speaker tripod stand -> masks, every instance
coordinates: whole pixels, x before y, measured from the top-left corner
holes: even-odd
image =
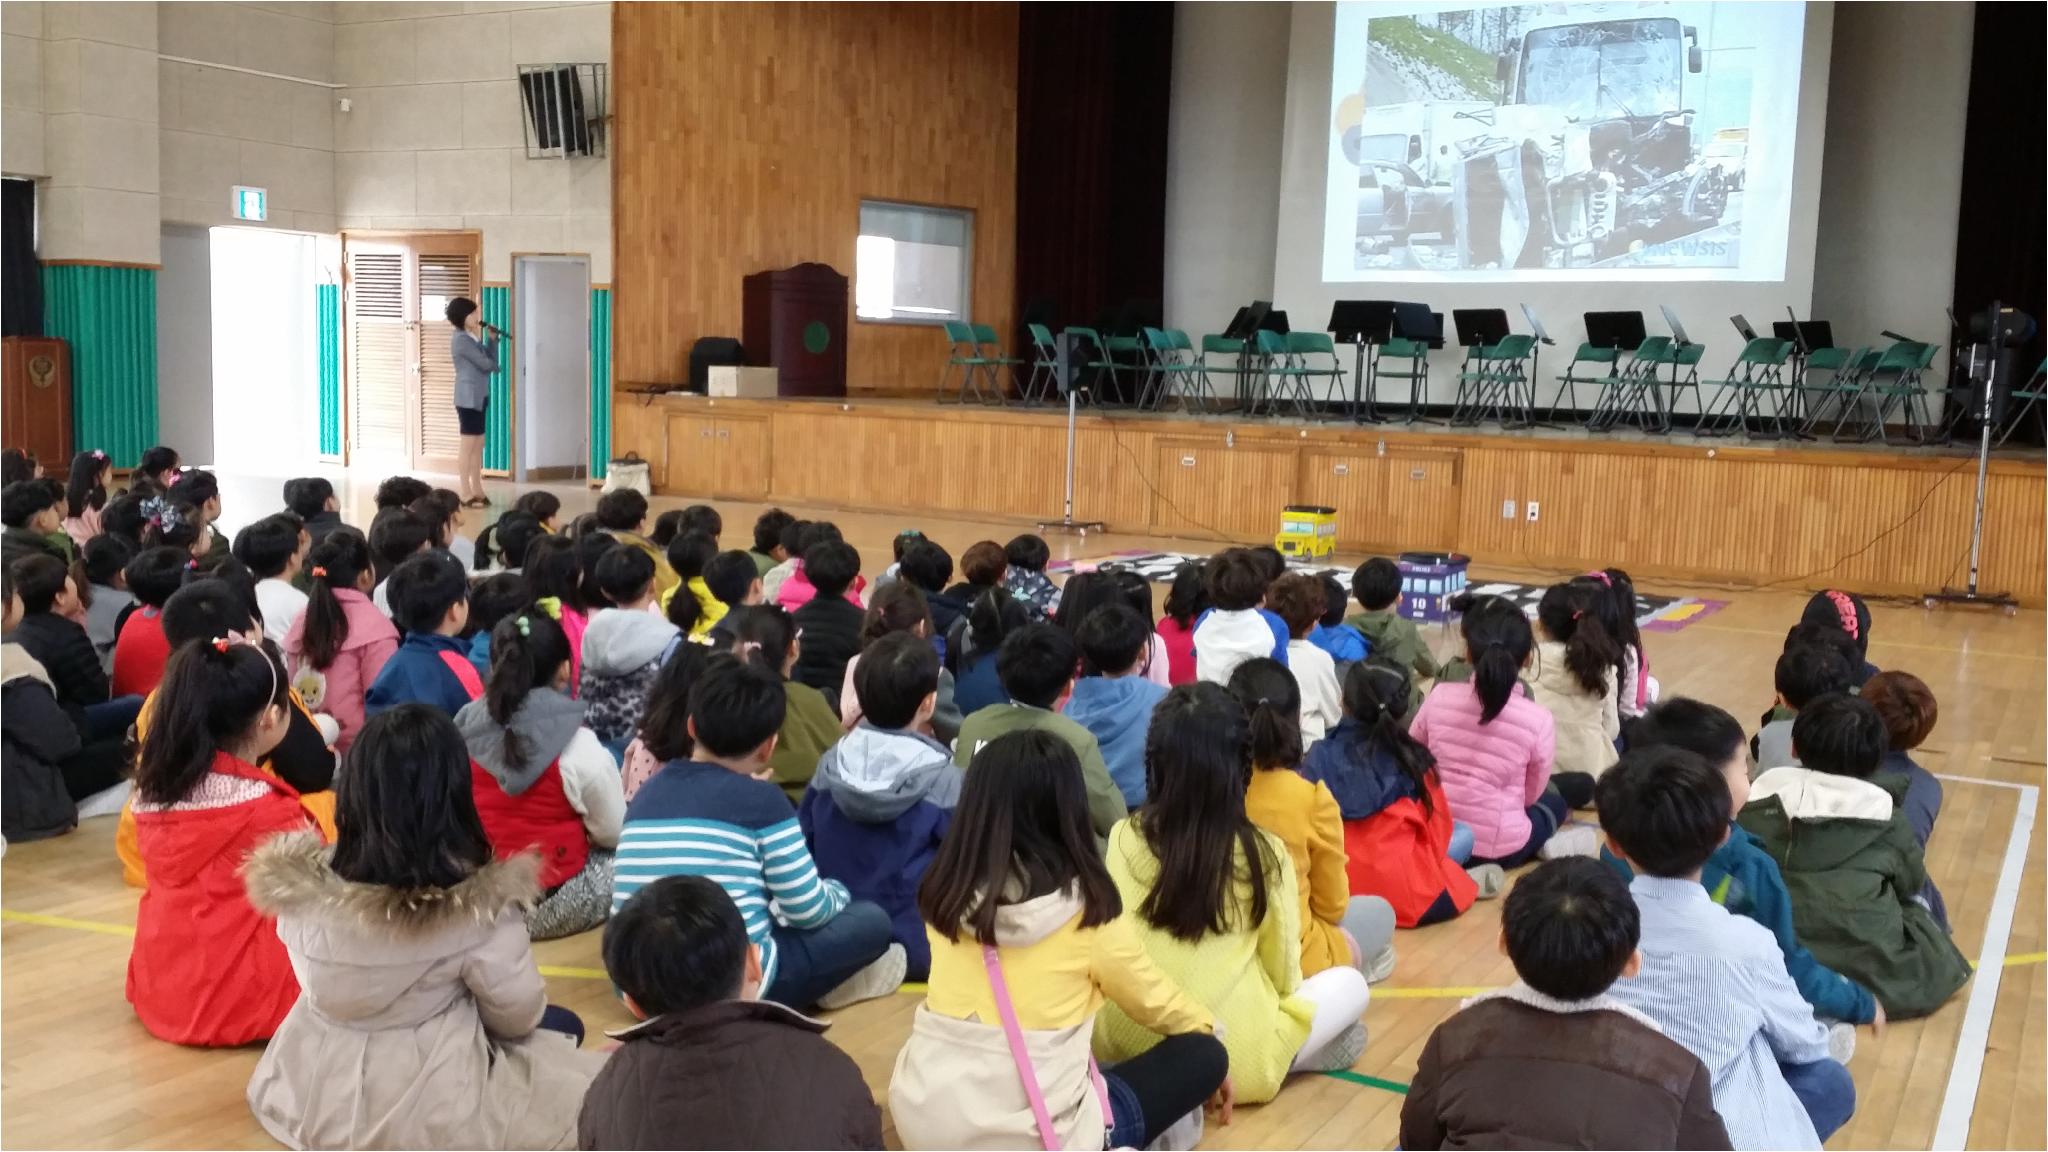
[[[1077,521],[1074,517],[1074,486],[1077,433],[1077,397],[1079,389],[1070,387],[1066,389],[1067,399],[1066,450],[1064,481],[1063,515],[1058,521],[1040,521],[1037,526],[1041,533],[1056,532],[1076,535],[1085,538],[1090,531],[1101,533],[1106,531],[1105,523],[1098,521]]]
[[[1994,419],[1995,401],[2001,366],[2008,374],[2011,370],[2010,355],[2001,355],[2002,349],[1973,344],[1969,350],[1968,378],[1975,381],[1979,372],[1978,357],[1988,353],[1979,402],[1980,430],[1967,582],[1963,589],[1945,588],[1923,596],[1923,606],[1930,609],[1943,604],[1996,607],[2009,616],[2017,614],[2018,603],[2010,594],[1981,592],[1979,584],[1988,465]]]

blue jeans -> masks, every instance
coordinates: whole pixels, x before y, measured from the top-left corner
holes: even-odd
[[[580,1017],[569,1009],[553,1004],[547,1004],[537,1028],[558,1032],[570,1036],[579,1047],[585,1036],[585,1027]]]
[[[1447,850],[1447,856],[1452,862],[1463,865],[1469,860],[1474,842],[1474,836],[1470,826],[1462,822],[1453,821],[1453,828]]]
[[[95,704],[86,705],[83,709],[85,728],[80,734],[82,741],[88,744],[103,740],[123,740],[138,716],[143,700],[142,696],[130,695]]]
[[[820,928],[803,930],[777,925],[770,930],[777,949],[777,969],[772,983],[763,993],[763,998],[803,1010],[881,956],[891,942],[891,923],[888,916],[878,905],[856,900]]]
[[[1825,1141],[1848,1121],[1855,1111],[1856,1092],[1852,1077],[1844,1065],[1832,1059],[1823,1059],[1807,1064],[1781,1064],[1780,1068],[1788,1084],[1804,1106],[1821,1140]]]

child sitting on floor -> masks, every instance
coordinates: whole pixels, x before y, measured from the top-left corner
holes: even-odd
[[[1304,978],[1344,963],[1364,971],[1369,982],[1383,980],[1393,972],[1396,959],[1392,939],[1396,921],[1390,903],[1377,895],[1350,895],[1342,817],[1328,787],[1304,778],[1298,771],[1302,755],[1300,702],[1290,670],[1265,657],[1239,664],[1228,687],[1248,716],[1253,770],[1245,796],[1245,813],[1256,826],[1278,837],[1289,851],[1298,883],[1301,971]]]
[[[1266,655],[1285,663],[1290,634],[1285,622],[1262,606],[1269,584],[1265,563],[1250,549],[1229,549],[1211,558],[1206,567],[1205,583],[1213,608],[1197,622],[1193,639],[1198,680],[1223,686],[1237,665],[1249,659]]]
[[[616,1034],[622,1042],[589,1087],[577,1126],[579,1147],[610,1149],[741,1148],[881,1149],[881,1117],[856,1063],[821,1035],[828,1026],[761,997],[763,977],[760,949],[749,941],[742,914],[720,885],[696,875],[663,877],[639,891],[607,924],[602,945],[606,970],[638,1024]],[[794,1107],[774,1086],[800,1085],[803,1100]]]
[[[1326,572],[1317,577],[1324,594],[1324,612],[1307,638],[1310,642],[1331,656],[1340,686],[1351,665],[1364,661],[1371,653],[1370,645],[1357,628],[1345,622],[1344,618],[1349,596],[1335,577]]]
[[[1210,609],[1203,565],[1192,560],[1182,564],[1175,572],[1155,631],[1163,641],[1167,653],[1169,687],[1189,683],[1196,679],[1196,663],[1193,642],[1193,631],[1197,621]]]
[[[1849,691],[1853,680],[1852,666],[1835,647],[1823,644],[1789,642],[1774,666],[1775,699],[1771,717],[1759,730],[1751,743],[1758,770],[1799,764],[1792,747],[1792,730],[1799,711],[1812,701],[1823,696]]]
[[[120,537],[103,534],[86,542],[81,549],[81,565],[86,576],[90,596],[84,625],[105,673],[111,676],[120,626],[139,603],[127,586],[124,570],[135,556],[135,548]]]
[[[1009,701],[984,708],[966,717],[955,745],[955,762],[966,769],[982,746],[1009,732],[1027,729],[1046,730],[1072,746],[1082,767],[1091,824],[1102,837],[1128,813],[1128,806],[1108,770],[1095,735],[1059,710],[1070,695],[1078,653],[1072,636],[1055,624],[1030,624],[1007,635],[997,656],[997,670]]]
[[[1082,677],[1075,681],[1064,714],[1094,735],[1108,772],[1130,809],[1142,807],[1146,800],[1144,746],[1153,711],[1168,690],[1139,673],[1153,632],[1143,617],[1128,605],[1114,601],[1097,606],[1079,626],[1076,637],[1082,658]]]
[[[1908,1019],[1932,1013],[1969,978],[1970,966],[1920,896],[1928,881],[1922,850],[1903,806],[1911,784],[1906,775],[1880,771],[1887,746],[1885,723],[1869,700],[1830,694],[1803,707],[1793,730],[1794,751],[1803,767],[1775,767],[1758,776],[1738,820],[1760,840],[1784,874],[1800,939],[1818,959],[1873,991],[1890,1019]]]
[[[1412,928],[1449,919],[1465,911],[1474,899],[1496,896],[1505,882],[1502,868],[1490,864],[1462,869],[1472,847],[1471,828],[1453,821],[1430,751],[1407,732],[1409,685],[1407,667],[1377,657],[1353,666],[1344,683],[1345,718],[1332,733],[1308,752],[1301,771],[1305,779],[1329,787],[1343,821],[1349,892],[1381,896],[1392,905],[1398,927]]]
[[[145,695],[156,688],[162,677],[170,652],[163,635],[160,615],[164,604],[180,587],[191,560],[181,548],[159,547],[142,549],[122,570],[127,586],[140,605],[119,624],[110,674],[110,697]]]
[[[491,667],[483,696],[457,711],[455,721],[469,749],[475,802],[484,828],[501,860],[534,847],[540,851],[540,898],[525,916],[528,930],[534,939],[551,939],[584,931],[603,922],[610,900],[615,849],[620,835],[624,804],[617,763],[584,722],[584,705],[567,695],[569,666],[566,636],[551,615],[536,606],[504,619],[493,632]]]
[[[822,542],[806,553],[803,572],[815,594],[793,612],[794,623],[804,637],[803,649],[791,674],[792,679],[816,689],[834,703],[844,683],[847,664],[860,652],[865,611],[859,603],[846,600],[843,594],[859,575],[860,553],[840,540]]]
[[[1925,850],[1944,798],[1941,783],[1908,753],[1922,745],[1938,720],[1938,704],[1927,685],[1911,673],[1885,670],[1872,676],[1859,694],[1876,709],[1886,728],[1888,748],[1879,772],[1903,776],[1909,781],[1901,803],[1918,844]],[[1920,893],[1943,930],[1950,929],[1944,901],[1930,879]]]
[[[713,637],[713,641],[749,663],[774,673],[784,685],[785,709],[769,764],[774,782],[784,791],[792,806],[800,802],[821,756],[843,733],[826,695],[790,677],[802,654],[801,634],[790,614],[775,606],[761,606],[731,613]]]
[[[1412,672],[1411,711],[1422,702],[1422,681],[1437,676],[1438,665],[1413,622],[1399,613],[1402,588],[1401,572],[1395,562],[1384,557],[1375,557],[1360,565],[1353,573],[1352,592],[1363,611],[1345,621],[1363,634],[1373,654],[1409,668]]]
[[[948,651],[954,667],[955,709],[963,718],[991,705],[1009,702],[998,671],[998,658],[1001,647],[1008,636],[1032,622],[1033,608],[1008,590],[998,590],[984,595],[974,604],[962,628],[955,628],[962,641],[957,651]]]
[[[668,875],[700,875],[717,881],[743,910],[749,940],[762,950],[762,996],[804,1011],[815,1003],[829,1009],[893,993],[904,979],[905,950],[891,943],[889,915],[873,904],[851,901],[844,885],[820,878],[794,811],[773,783],[769,757],[788,705],[783,683],[770,669],[722,654],[714,656],[690,692],[688,730],[693,741],[691,759],[671,761],[640,789],[629,809],[611,897],[615,913],[646,884]]]
[[[388,583],[391,575],[398,566],[414,556],[431,550],[434,537],[433,529],[420,517],[403,507],[382,509],[373,520],[368,536],[376,582],[371,592],[372,603],[388,617],[392,615]]]
[[[754,606],[763,602],[760,579],[750,553],[732,550],[719,553],[704,565],[703,579],[706,590],[712,598],[729,609],[745,606]]]
[[[1635,873],[1629,887],[1641,917],[1640,971],[1614,985],[1610,995],[1649,1016],[1665,1033],[1699,1057],[1712,1078],[1716,1105],[1735,1149],[1814,1149],[1851,1117],[1856,1091],[1846,1067],[1830,1057],[1828,1035],[1788,974],[1780,948],[1763,927],[1716,904],[1701,883],[1704,866],[1727,836],[1726,814],[1733,800],[1721,769],[1693,753],[1671,745],[1633,749],[1599,780],[1595,793],[1608,845]]]
[[[496,862],[473,801],[469,760],[461,737],[451,720],[425,705],[408,703],[369,721],[356,743],[338,792],[337,837],[331,852],[309,833],[273,837],[253,853],[243,878],[252,904],[270,917],[306,988],[260,1057],[247,1092],[251,1112],[272,1137],[292,1148],[431,1147],[511,1148],[559,1145],[570,1139],[585,1088],[602,1059],[574,1051],[582,1030],[572,1013],[548,1006],[521,909],[539,895],[537,858],[527,853]]]
[[[1309,638],[1327,610],[1327,601],[1318,578],[1304,573],[1288,573],[1276,580],[1268,592],[1268,603],[1287,625],[1290,635],[1286,665],[1298,685],[1300,705],[1300,741],[1303,749],[1311,748],[1342,720],[1342,705],[1334,658]]]
[[[794,517],[780,508],[770,508],[758,516],[752,531],[753,547],[747,554],[756,566],[757,574],[764,582],[769,572],[789,557],[782,541],[783,531],[796,522]]]
[[[898,631],[878,638],[863,654],[854,677],[862,721],[823,754],[800,807],[799,820],[821,875],[844,884],[853,898],[878,904],[892,919],[892,939],[906,949],[907,980],[922,981],[930,966],[930,950],[916,908],[916,889],[944,837],[960,792],[961,770],[953,764],[950,749],[919,729],[927,727],[936,704],[940,668],[931,644],[913,633]]]
[[[967,616],[971,609],[970,601],[946,592],[954,569],[953,557],[945,548],[929,538],[920,537],[907,546],[899,566],[899,578],[923,591],[933,619],[933,634],[942,638],[951,636],[956,623]],[[942,652],[942,658],[950,665],[954,662],[948,653]]]
[[[1371,994],[1364,974],[1345,963],[1302,977],[1297,877],[1285,843],[1255,826],[1245,812],[1245,788],[1253,770],[1248,717],[1226,689],[1199,683],[1171,690],[1156,712],[1147,747],[1148,806],[1117,825],[1110,838],[1106,862],[1150,962],[1217,1017],[1238,1099],[1256,1104],[1272,1100],[1291,1071],[1348,1069],[1363,1051],[1366,1031],[1360,1020]],[[1110,1060],[1129,1058],[1159,1043],[1145,1023],[1110,1006],[1096,1022],[1096,1051]]]
[[[660,603],[669,621],[693,638],[703,638],[731,607],[713,597],[703,578],[705,567],[718,555],[716,541],[704,534],[686,532],[673,539],[667,547],[665,567],[673,573],[674,581],[660,597]]]
[[[459,562],[445,552],[430,551],[404,561],[383,585],[389,592],[394,621],[405,637],[378,673],[364,697],[367,716],[407,702],[429,703],[451,716],[482,694],[483,676],[469,657],[469,644],[461,638],[468,616],[468,582]]]
[[[1715,1107],[1711,1078],[1698,1057],[1665,1035],[1654,1020],[1607,993],[1616,980],[1638,973],[1640,921],[1635,903],[1621,880],[1589,860],[1565,859],[1545,863],[1521,879],[1505,901],[1500,945],[1519,977],[1510,987],[1474,998],[1436,1028],[1423,1048],[1401,1112],[1400,1147],[1411,1150],[1478,1147],[1549,1147],[1729,1149],[1729,1135]]]
[[[766,599],[793,613],[812,601],[819,593],[806,572],[806,560],[812,548],[824,543],[845,544],[839,528],[830,522],[820,521],[805,525],[800,551],[792,554],[797,557],[794,569]],[[840,595],[856,608],[864,606],[867,581],[859,574],[857,563],[852,579]],[[950,559],[946,573],[950,576]],[[764,590],[768,582],[764,578]]]
[[[679,628],[657,613],[654,563],[643,550],[629,546],[610,549],[597,565],[596,576],[601,590],[615,606],[594,612],[585,633],[583,666],[577,695],[586,707],[586,724],[613,755],[620,758],[638,728],[648,692],[661,667],[684,641]]]
[[[1229,1062],[1211,1013],[1164,976],[1148,957],[1088,826],[1081,768],[1070,747],[1049,733],[1024,731],[999,737],[980,752],[968,772],[953,826],[919,889],[918,903],[933,953],[929,987],[890,1078],[889,1102],[898,1137],[908,1149],[1146,1147],[1214,1093],[1227,1123],[1232,1099]],[[1132,1021],[1133,1046],[1147,1049],[1095,1075],[1089,1044],[1107,1004]],[[1020,1080],[1020,1063],[1027,1061],[1034,1082]]]
[[[1556,751],[1551,782],[1574,809],[1589,805],[1595,779],[1618,759],[1619,718],[1616,668],[1622,656],[1601,621],[1598,603],[1605,590],[1582,578],[1550,586],[1540,599],[1537,613],[1541,634],[1531,688],[1534,700],[1552,714]]]
[[[153,703],[151,736],[143,741],[136,770],[134,807],[139,854],[150,880],[141,898],[127,977],[127,995],[145,1029],[162,1040],[195,1046],[231,1047],[270,1038],[300,993],[286,950],[271,920],[249,903],[238,875],[250,852],[276,831],[317,831],[295,788],[256,766],[288,732],[290,706],[286,673],[274,657],[257,645],[222,636],[183,644],[173,655]]]
[[[762,574],[764,603],[778,604],[781,587],[800,565],[804,544],[816,541],[811,532],[812,524],[808,521],[791,519],[782,526],[779,534],[780,556],[777,563]]]
[[[1570,807],[1549,782],[1555,755],[1554,722],[1549,711],[1521,693],[1519,675],[1531,658],[1535,639],[1521,608],[1500,597],[1460,594],[1451,604],[1462,615],[1461,628],[1473,677],[1468,681],[1439,683],[1428,693],[1409,730],[1433,755],[1453,817],[1473,829],[1473,863],[1513,868],[1539,855],[1594,855],[1598,849],[1597,833],[1587,825],[1566,825]]]
[[[260,520],[241,531],[234,540],[233,556],[248,568],[257,581],[256,589],[267,635],[278,638],[285,637],[308,603],[308,595],[296,586],[296,580],[305,560],[310,539],[299,521],[287,514],[279,514]]]
[[[1050,549],[1043,537],[1027,533],[1013,538],[1004,548],[1007,566],[1003,585],[1023,600],[1038,619],[1050,619],[1059,600],[1059,588],[1044,573],[1050,561]]]
[[[861,625],[860,640],[864,651],[884,636],[899,633],[913,634],[937,651],[929,634],[931,623],[924,596],[917,588],[899,580],[883,586],[879,581]],[[919,730],[948,745],[958,734],[963,718],[956,699],[956,680],[942,665],[939,672],[935,709]],[[861,656],[855,655],[848,663],[838,697],[840,727],[850,732],[863,718],[854,683]]]
[[[340,732],[334,743],[337,754],[345,753],[367,718],[366,695],[399,645],[398,629],[369,599],[373,563],[363,535],[345,525],[331,533],[308,552],[310,582],[308,604],[283,639],[283,649],[293,673],[294,687],[313,711],[334,717]]]
[[[1837,630],[1846,636],[1854,650],[1851,668],[1853,684],[1859,687],[1880,670],[1867,659],[1872,618],[1867,606],[1861,597],[1853,593],[1830,589],[1813,594],[1802,611],[1801,623]]]
[[[714,651],[706,645],[684,644],[663,664],[648,694],[639,729],[621,761],[621,780],[624,799],[629,805],[639,789],[670,760],[688,759],[694,746],[687,727],[689,694]]]
[[[595,511],[599,523],[606,532],[623,544],[644,554],[654,565],[654,580],[657,595],[664,596],[677,586],[683,577],[666,562],[664,550],[673,537],[658,544],[643,535],[648,507],[647,498],[635,489],[625,488],[605,493],[598,500]],[[714,534],[711,538],[715,553],[716,540]]]
[[[1681,697],[1660,702],[1629,726],[1630,748],[1676,747],[1694,753],[1721,772],[1732,798],[1728,839],[1715,850],[1703,867],[1701,883],[1716,903],[1763,926],[1775,939],[1787,969],[1801,995],[1823,1021],[1834,1021],[1830,1031],[1831,1055],[1845,1063],[1853,1051],[1856,1023],[1883,1023],[1882,1011],[1869,991],[1818,961],[1797,939],[1788,889],[1776,863],[1751,833],[1732,821],[1750,795],[1749,766],[1739,723],[1726,711],[1702,702]],[[1633,878],[1630,868],[1605,848],[1601,856],[1623,876]]]
[[[1641,716],[1659,697],[1659,683],[1650,673],[1648,658],[1637,617],[1637,595],[1631,578],[1625,570],[1611,567],[1587,573],[1585,578],[1600,584],[1606,608],[1601,621],[1622,651],[1622,665],[1619,673],[1617,703],[1623,720]]]

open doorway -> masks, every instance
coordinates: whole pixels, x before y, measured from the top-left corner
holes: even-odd
[[[590,281],[588,257],[579,256],[523,256],[515,258],[513,299],[517,421],[514,472],[518,480],[580,479],[587,475],[589,422]]]
[[[213,462],[220,468],[250,474],[287,477],[304,473],[318,451],[319,341],[315,286],[318,281],[317,237],[312,234],[219,226],[209,231]]]

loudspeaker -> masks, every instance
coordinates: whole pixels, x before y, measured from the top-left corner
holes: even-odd
[[[708,390],[708,368],[714,365],[742,365],[746,362],[740,340],[724,337],[704,337],[694,342],[689,357],[689,391],[704,395]]]
[[[1081,388],[1081,378],[1089,359],[1089,342],[1080,336],[1062,331],[1056,338],[1055,382],[1061,395]]]

